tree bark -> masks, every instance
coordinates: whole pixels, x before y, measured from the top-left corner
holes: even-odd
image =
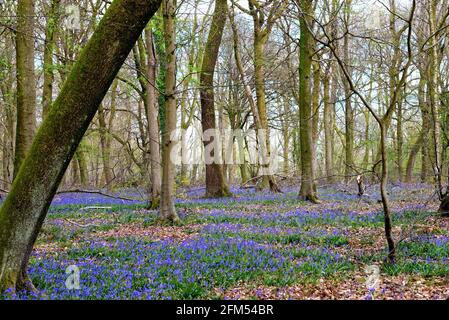
[[[258,141],[263,163],[260,167],[262,168],[262,180],[257,189],[265,189],[269,188],[273,192],[281,192],[278,186],[273,175],[269,171],[269,162],[271,157],[270,136],[268,122],[265,87],[265,46],[267,42],[276,18],[275,17],[280,15],[285,9],[285,1],[278,1],[279,4],[273,5],[267,18],[265,15],[264,8],[257,4],[256,1],[248,0],[249,11],[252,16],[254,24],[254,76],[256,96],[257,115],[259,128],[257,128],[260,135],[263,141]]]
[[[14,166],[14,178],[16,177],[30,147],[35,133],[36,125],[36,86],[34,60],[34,25],[35,21],[34,14],[34,0],[18,0],[17,15],[16,50],[17,72],[17,117],[16,142]]]
[[[345,183],[349,182],[354,172],[354,113],[352,105],[352,92],[349,85],[347,80],[343,77],[344,90],[345,94],[345,172]],[[349,36],[347,33],[344,38],[343,47],[343,59],[349,73],[352,74],[350,51],[350,41]],[[345,0],[344,11],[345,9],[345,23],[348,27],[350,18],[351,10],[352,0]]]
[[[201,120],[203,133],[209,130],[214,130],[217,134],[215,114],[215,102],[213,82],[217,60],[227,16],[227,0],[216,0],[215,7],[208,39],[206,43],[201,70],[200,83],[201,111]],[[206,164],[206,197],[226,197],[230,195],[229,188],[225,180],[223,169],[223,165],[215,161],[210,164]],[[218,144],[213,141],[204,141],[205,148],[210,143],[221,146],[221,143]],[[220,150],[213,150],[209,156],[215,159],[215,152],[220,152]],[[211,139],[217,139],[216,135]]]
[[[25,288],[32,289],[26,270],[32,249],[51,202],[67,167],[107,91],[143,29],[160,4],[159,0],[115,0],[111,4],[91,38],[82,51],[78,60],[73,67],[59,95],[35,137],[29,153],[23,163],[13,184],[9,194],[0,211],[0,292],[9,289],[15,290]]]
[[[150,27],[147,27],[144,33],[144,40],[139,39],[137,48],[134,48],[134,58],[138,74],[138,78],[142,91],[143,102],[145,109],[147,136],[146,149],[144,157],[145,176],[148,193],[148,200],[149,208],[154,209],[158,208],[160,203],[161,185],[161,165],[160,142],[158,108],[158,96],[156,90],[157,64],[157,60],[153,38],[153,33]]]
[[[426,135],[423,131],[419,136],[417,140],[411,149],[407,163],[406,169],[406,173],[405,177],[404,182],[409,183],[412,181],[413,171],[417,156],[419,152],[423,145],[424,136]]]
[[[107,141],[108,137],[108,128],[106,122],[105,112],[103,106],[104,105],[100,105],[98,111],[98,116],[100,131],[99,133],[100,137],[101,154],[103,169],[102,168],[103,179],[102,179],[105,185],[108,186],[112,183],[113,177],[112,167],[110,163],[110,153],[107,146],[108,145]]]
[[[153,39],[152,30],[147,28],[145,31],[145,35],[147,54],[147,76],[148,80],[146,93],[147,103],[147,118],[150,159],[151,185],[150,190],[150,197],[149,201],[153,209],[159,207],[161,188],[161,166],[160,143],[157,96],[156,87],[156,81],[157,61]]]
[[[171,138],[171,134],[176,130],[176,124],[177,116],[176,111],[177,103],[175,95],[176,77],[176,63],[175,24],[176,0],[163,0],[162,8],[164,25],[164,31],[167,65],[165,83],[165,125],[162,134],[162,177],[161,188],[160,220],[172,224],[177,224],[180,220],[176,212],[174,204],[175,165],[171,158],[171,154],[175,143]]]
[[[324,108],[323,115],[324,129],[325,157],[325,161],[326,181],[330,184],[334,182],[333,161],[333,126],[332,115],[335,110],[332,109],[333,105],[330,100],[330,76],[329,74],[330,68],[328,68],[324,76],[323,83],[323,100]]]
[[[301,186],[299,194],[301,199],[317,203],[318,201],[314,185],[313,159],[312,122],[312,109],[310,81],[312,64],[312,54],[311,45],[312,39],[309,28],[311,24],[311,15],[313,12],[313,7],[311,1],[300,0],[300,5],[302,10],[302,14],[300,18],[300,29],[301,35],[300,42],[299,73],[299,97],[301,97],[299,106],[300,128],[301,160]]]
[[[55,36],[59,20],[59,12],[61,0],[52,0],[50,10],[48,14],[47,21],[44,46],[43,71],[44,82],[43,85],[42,101],[43,113],[43,118],[45,118],[52,103],[53,97],[53,84],[54,78],[53,67],[53,55],[55,44]]]

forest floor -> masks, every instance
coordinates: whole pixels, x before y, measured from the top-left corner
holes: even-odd
[[[297,200],[297,188],[283,187],[284,194],[257,193],[253,190],[233,188],[234,197],[223,199],[202,199],[204,189],[194,188],[178,191],[176,206],[183,223],[176,227],[157,225],[157,212],[146,210],[144,202],[113,199],[94,194],[69,194],[56,196],[34,250],[29,269],[30,275],[36,287],[40,289],[40,294],[3,295],[7,299],[449,299],[449,219],[437,215],[437,198],[432,198],[433,186],[420,184],[397,184],[389,186],[393,212],[394,236],[398,243],[397,264],[393,266],[384,263],[386,252],[383,224],[383,215],[376,186],[369,186],[366,197],[356,197],[356,190],[340,184],[321,188],[319,192],[322,203],[316,206]],[[66,289],[66,267],[75,265],[80,269],[81,278],[79,291]],[[365,267],[377,265],[380,270],[378,287],[369,290],[366,284],[368,276]],[[138,197],[136,193],[127,190],[124,195]]]

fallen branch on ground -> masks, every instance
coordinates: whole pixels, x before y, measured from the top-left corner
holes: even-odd
[[[72,190],[66,190],[57,192],[56,194],[62,194],[79,193],[94,194],[98,194],[107,197],[115,199],[130,201],[143,201],[143,199],[130,198],[118,196],[113,195],[105,193],[100,191],[92,190],[87,190],[76,189]]]

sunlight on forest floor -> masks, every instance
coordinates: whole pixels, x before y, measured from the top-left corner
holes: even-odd
[[[233,188],[234,197],[223,199],[205,199],[201,188],[178,190],[177,209],[183,221],[183,226],[173,227],[154,225],[158,212],[145,210],[144,202],[119,200],[91,194],[73,194],[56,196],[38,240],[30,264],[30,274],[41,295],[9,295],[2,298],[17,299],[244,299],[444,299],[449,295],[449,221],[436,214],[437,199],[431,199],[432,186],[417,184],[398,184],[390,186],[395,238],[398,243],[398,262],[395,266],[383,265],[386,252],[383,230],[383,216],[376,187],[369,187],[365,197],[357,198],[355,190],[341,184],[319,189],[322,203],[315,205],[299,202],[296,197],[297,188],[284,187],[285,194],[257,193],[253,190]],[[77,265],[81,271],[81,289],[71,291],[65,288],[66,268],[70,265]],[[370,293],[365,284],[367,276],[364,269],[368,265],[377,265],[381,268],[380,285],[376,291]],[[128,190],[120,194],[138,197],[136,193]]]

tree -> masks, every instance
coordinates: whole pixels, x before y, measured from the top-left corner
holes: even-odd
[[[107,91],[142,31],[160,5],[160,0],[114,0],[108,9],[91,38],[82,51],[77,61],[74,65],[59,95],[37,133],[29,152],[23,163],[9,193],[0,211],[0,281],[0,291],[7,290],[34,289],[26,271],[32,248],[46,216],[50,204],[67,167]]]
[[[393,95],[389,98],[389,103],[383,115],[378,115],[366,98],[356,86],[354,81],[343,60],[336,51],[335,47],[332,43],[331,38],[322,25],[319,26],[324,34],[326,40],[322,40],[315,36],[314,39],[324,46],[330,49],[338,64],[349,86],[351,92],[359,98],[364,107],[368,110],[375,120],[378,125],[380,132],[380,151],[381,159],[380,190],[384,216],[384,226],[385,234],[388,246],[388,263],[395,263],[396,259],[396,247],[392,232],[392,222],[389,199],[387,191],[388,175],[387,142],[387,132],[389,125],[389,118],[397,103],[400,95],[399,91],[404,85],[409,75],[409,70],[412,63],[412,46],[413,24],[415,16],[416,0],[413,0],[409,15],[404,22],[406,23],[404,30],[408,30],[406,39],[407,47],[407,59],[401,69],[402,73],[394,88],[391,89]]]
[[[287,8],[287,1],[283,0],[273,2],[270,1],[263,3],[257,0],[248,0],[248,10],[242,7],[234,0],[233,2],[235,6],[252,17],[254,29],[254,37],[253,41],[254,51],[254,77],[256,96],[256,102],[259,124],[261,129],[259,130],[263,137],[262,141],[258,141],[261,152],[266,158],[264,162],[270,158],[270,136],[269,131],[267,110],[265,80],[265,71],[266,67],[265,50],[266,45],[275,23]],[[262,166],[263,171],[262,174],[263,179],[259,186],[261,190],[269,187],[272,192],[281,192],[273,176],[267,171],[269,163],[263,163]],[[267,8],[271,5],[267,13]]]
[[[208,39],[206,43],[204,52],[200,78],[201,120],[203,133],[209,130],[216,130],[215,107],[214,89],[213,84],[216,65],[224,28],[226,23],[228,9],[227,4],[227,0],[216,0],[215,7]],[[225,197],[230,195],[229,188],[226,183],[222,165],[215,162],[206,165],[206,196],[211,197]],[[210,143],[215,143],[211,141],[204,141],[205,148]],[[214,158],[215,154],[205,155]],[[217,139],[216,135],[211,139]],[[212,152],[218,152],[217,149]]]
[[[345,95],[345,181],[348,182],[354,170],[354,112],[352,104],[352,94],[350,86],[344,75],[342,75]],[[343,44],[343,59],[347,69],[348,73],[352,76],[350,48],[350,38],[349,34],[345,34]],[[352,0],[344,0],[344,21],[346,28],[349,28]]]
[[[172,135],[176,129],[177,111],[177,103],[175,94],[176,78],[176,47],[175,28],[176,0],[163,0],[162,4],[166,57],[167,63],[165,81],[165,92],[164,96],[165,102],[165,124],[162,131],[162,186],[161,193],[160,220],[174,224],[179,223],[180,220],[175,210],[174,201],[175,167],[171,157],[175,143],[172,139]]]
[[[16,140],[14,167],[14,178],[18,174],[20,167],[31,145],[35,133],[36,125],[36,87],[34,61],[34,25],[35,21],[34,14],[34,0],[19,0],[17,8],[17,19],[18,17],[16,36],[17,84],[17,117]]]
[[[47,114],[50,106],[51,106],[53,98],[53,83],[54,79],[53,64],[53,56],[55,44],[55,37],[58,24],[60,17],[60,6],[61,0],[52,0],[50,8],[48,13],[47,20],[45,35],[43,68],[44,78],[42,99],[43,115],[44,118]]]
[[[144,178],[151,180],[147,182],[148,188],[148,200],[150,208],[154,209],[159,207],[160,202],[161,184],[161,168],[160,143],[157,98],[156,86],[157,68],[157,60],[153,38],[153,34],[151,26],[147,26],[143,36],[138,41],[138,45],[133,49],[135,63],[138,74],[138,78],[141,88],[142,97],[145,110],[147,134],[145,162],[149,162],[149,165],[143,164],[146,166],[145,171],[150,173]]]
[[[316,203],[318,202],[314,184],[313,156],[312,125],[312,111],[311,90],[310,85],[311,81],[312,55],[312,37],[309,29],[311,25],[313,10],[313,5],[312,1],[304,0],[297,0],[298,5],[301,9],[300,18],[300,30],[301,34],[300,43],[299,72],[299,99],[300,128],[301,160],[301,186],[299,195],[302,199]]]

